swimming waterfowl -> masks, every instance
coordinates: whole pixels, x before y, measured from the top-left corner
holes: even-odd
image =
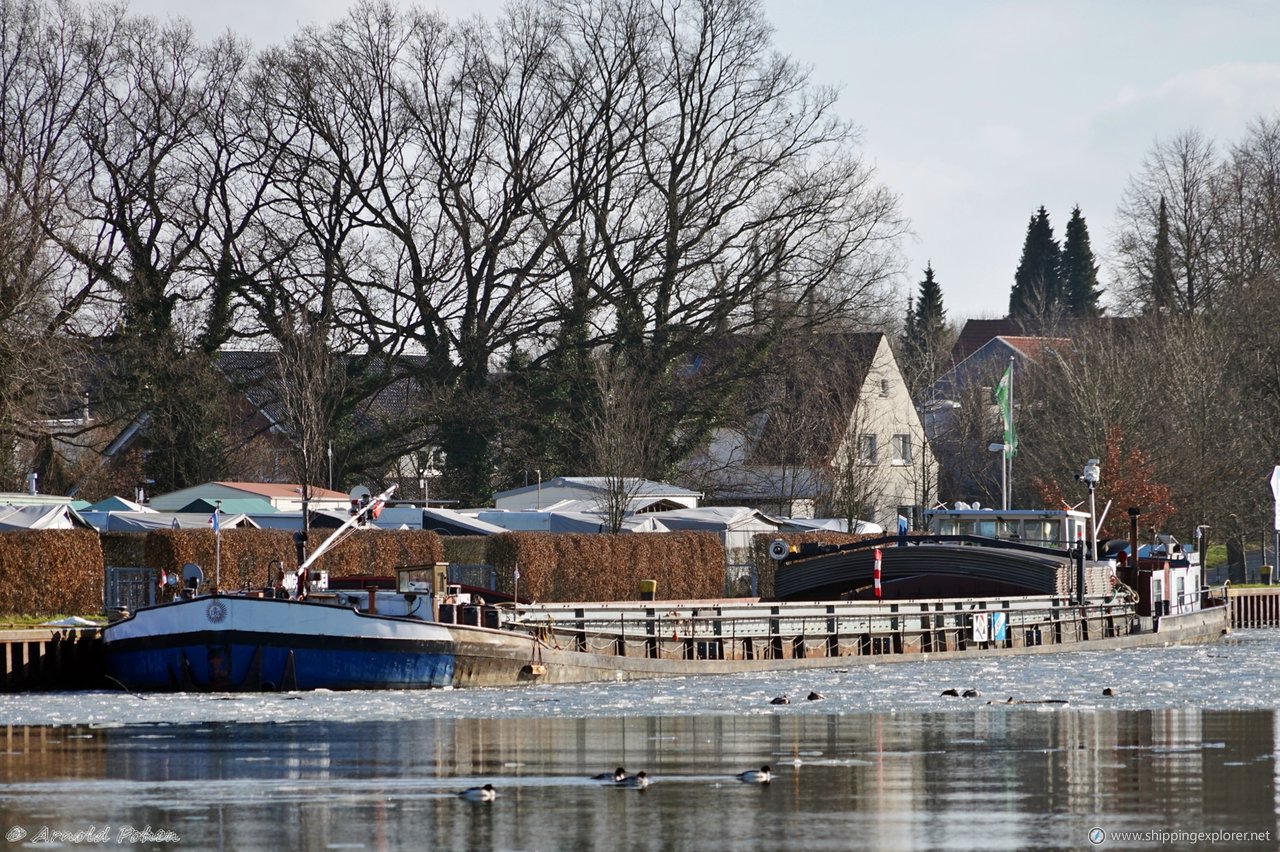
[[[757,783],[766,784],[771,782],[772,778],[771,768],[767,765],[758,770],[751,770],[740,773],[736,776],[739,780],[748,783]]]
[[[643,789],[649,786],[650,781],[645,771],[641,771],[635,775],[627,777],[623,780],[616,782],[618,786]]]
[[[496,789],[490,784],[486,784],[481,787],[475,787],[469,788],[457,794],[463,798],[470,801],[493,801],[496,797]]]
[[[628,777],[624,767],[618,767],[611,773],[603,773],[592,776],[592,780],[601,781],[611,781],[615,783],[619,783],[623,781]]]

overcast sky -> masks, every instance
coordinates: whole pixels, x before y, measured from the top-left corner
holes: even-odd
[[[1157,141],[1194,126],[1223,148],[1242,139],[1250,120],[1280,113],[1280,4],[1272,0],[1035,0],[765,0],[778,49],[812,66],[814,81],[842,87],[840,110],[864,130],[865,151],[912,221],[914,237],[905,245],[911,269],[900,285],[904,301],[932,262],[950,319],[1003,316],[1029,218],[1041,204],[1048,209],[1057,239],[1062,239],[1072,206],[1080,205],[1108,287],[1107,259],[1115,210],[1128,179]],[[346,0],[227,0],[199,3],[188,0],[131,0],[134,12],[187,17],[204,36],[231,29],[262,45],[280,41],[301,24],[329,21],[350,6]],[[498,12],[501,0],[428,0],[422,4],[454,17]]]

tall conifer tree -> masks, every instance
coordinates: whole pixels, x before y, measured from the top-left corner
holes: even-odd
[[[1091,247],[1086,223],[1078,205],[1073,210],[1067,227],[1061,260],[1061,279],[1065,312],[1074,318],[1092,318],[1102,315],[1102,309],[1099,303],[1102,291],[1098,285],[1097,266]]]
[[[1030,218],[1021,258],[1010,297],[1009,317],[1017,319],[1050,318],[1061,311],[1060,248],[1054,237],[1047,211],[1043,206]]]
[[[904,369],[914,397],[938,377],[948,342],[941,288],[930,263],[924,271],[926,276],[919,284],[919,289],[914,301],[909,301],[906,324],[902,342]]]
[[[917,332],[918,323],[916,319],[915,304],[914,298],[908,294],[906,315],[900,341],[900,348],[903,362],[912,362],[917,358],[919,351]]]
[[[1173,269],[1173,253],[1170,235],[1169,217],[1165,198],[1161,195],[1158,217],[1157,235],[1152,258],[1151,291],[1147,311],[1154,313],[1166,313],[1174,310],[1177,291],[1176,281]]]

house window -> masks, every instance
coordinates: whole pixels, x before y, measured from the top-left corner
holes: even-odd
[[[892,439],[893,461],[896,464],[909,464],[912,460],[912,443],[910,434],[895,434]]]
[[[886,397],[890,396],[890,383],[888,379],[881,379],[880,384],[880,390],[881,396]]]
[[[863,434],[859,436],[858,445],[858,461],[862,464],[874,464],[876,461],[877,443],[875,434]]]

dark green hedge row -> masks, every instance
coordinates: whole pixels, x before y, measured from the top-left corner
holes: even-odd
[[[515,566],[520,568],[519,597],[544,602],[635,600],[639,597],[640,580],[656,580],[659,599],[692,599],[720,597],[723,593],[725,564],[720,539],[712,533],[694,532],[620,535],[512,532],[487,537],[485,561],[497,569],[499,591],[512,592]]]
[[[103,603],[103,553],[97,533],[91,530],[40,530],[0,532],[0,612],[8,614],[46,615],[59,614],[93,614],[101,611]]]

